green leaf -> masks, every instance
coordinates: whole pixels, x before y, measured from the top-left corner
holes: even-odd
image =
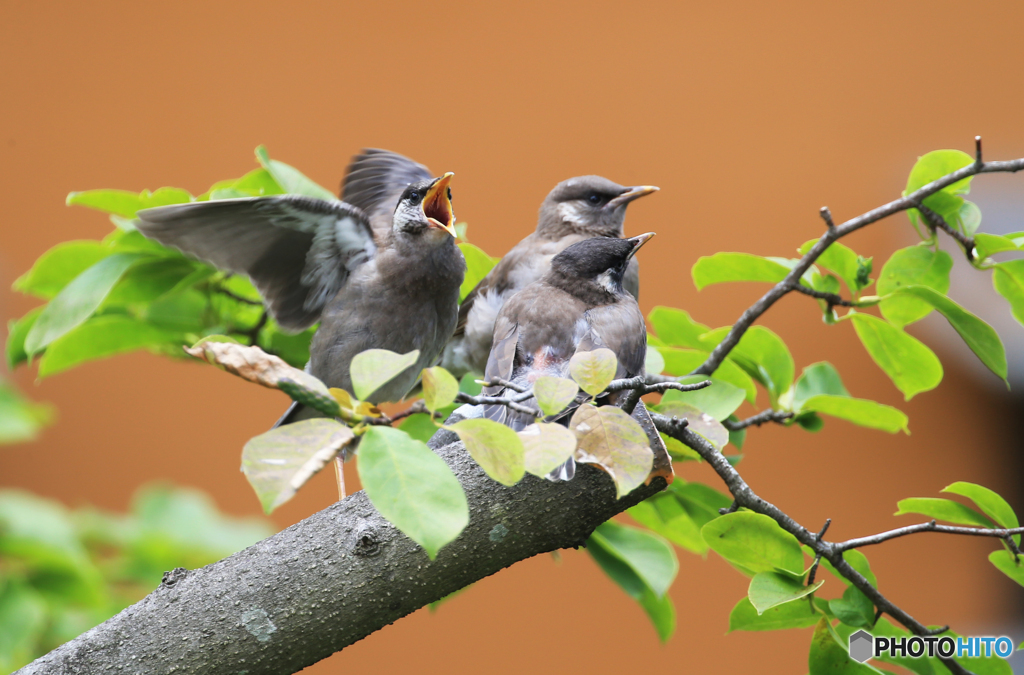
[[[648,344],[646,351],[644,370],[646,374],[661,374],[665,369],[665,361],[658,349]]]
[[[790,269],[776,261],[746,253],[731,253],[721,252],[713,255],[699,258],[692,269],[692,276],[698,291],[711,284],[727,282],[756,282],[777,283],[783,280],[789,273]]]
[[[559,424],[536,422],[517,432],[524,448],[525,468],[527,472],[543,478],[567,461],[573,454],[576,448],[576,437],[570,430]]]
[[[962,504],[944,498],[909,498],[898,501],[898,511],[893,515],[919,514],[937,520],[963,525],[986,527],[995,527],[995,523],[985,516]]]
[[[585,392],[593,396],[600,394],[615,377],[617,366],[617,358],[612,350],[605,348],[599,348],[592,351],[575,353],[570,360],[569,371],[571,376]]]
[[[617,498],[621,498],[646,481],[653,467],[654,457],[646,434],[637,422],[620,408],[613,406],[595,406],[587,404],[579,407],[574,414],[569,425],[577,437],[576,461],[596,464],[609,473],[616,487]]]
[[[666,364],[664,372],[676,376],[683,376],[689,374],[703,363],[709,355],[709,351],[669,348],[659,348]],[[756,400],[756,389],[753,381],[749,375],[734,362],[727,358],[712,374],[713,378],[729,383],[743,390],[748,401],[753,405]]]
[[[380,514],[427,551],[429,558],[434,559],[441,548],[455,539],[469,523],[468,503],[458,480],[444,461],[423,443],[412,439],[400,430],[374,425],[363,436],[358,449],[358,467],[360,480],[369,499]]]
[[[499,258],[493,258],[477,246],[464,242],[457,245],[462,252],[466,262],[466,272],[460,288],[460,304],[469,293],[482,281],[498,262]]]
[[[627,513],[641,524],[674,543],[688,550],[704,555],[709,548],[700,535],[700,529],[707,523],[719,516],[719,509],[727,507],[731,504],[731,498],[703,484],[691,483],[677,478],[666,491],[659,493],[629,509]]]
[[[169,293],[182,290],[181,283],[190,279],[189,286],[214,272],[207,266],[190,260],[179,258],[171,258],[142,261],[127,271],[109,293],[102,306],[105,309],[112,307],[130,307],[150,304]]]
[[[1019,562],[1015,560],[1014,556],[1011,552],[1004,550],[997,550],[990,553],[988,559],[996,568],[1018,584],[1024,587],[1024,562]]]
[[[66,201],[66,205],[80,205],[127,219],[134,219],[137,211],[142,209],[173,204],[190,202],[194,198],[186,191],[178,188],[168,187],[162,187],[153,192],[145,190],[137,194],[120,190],[104,189],[69,193]]]
[[[759,614],[774,607],[805,597],[819,588],[823,583],[823,579],[810,586],[804,585],[802,581],[792,576],[775,572],[759,572],[752,578],[748,588],[748,598]]]
[[[710,548],[746,574],[753,575],[760,572],[783,571],[802,576],[804,569],[804,558],[799,544],[793,535],[781,529],[777,523],[768,516],[747,511],[738,511],[724,515],[709,522],[702,529],[702,536]]]
[[[689,404],[678,401],[661,402],[657,407],[657,411],[663,415],[689,420],[688,429],[698,434],[709,442],[719,452],[729,441],[729,433],[722,424],[711,415]]]
[[[764,326],[753,326],[747,330],[730,354],[730,358],[737,362],[746,372],[765,386],[771,396],[773,403],[791,387],[795,373],[795,365],[792,357],[782,338]],[[722,327],[704,335],[701,340],[710,347],[717,346],[727,335],[732,327]]]
[[[664,568],[664,561],[657,563],[660,554],[650,555],[654,549],[652,544],[651,551],[640,550],[643,554],[641,561],[627,556],[632,552],[629,546],[614,548],[611,542],[599,532],[595,531],[587,542],[587,551],[614,582],[639,603],[653,623],[662,641],[667,640],[675,630],[675,612],[670,598],[667,593],[658,594],[632,565],[643,566],[649,574],[657,574],[658,568]],[[610,525],[622,528],[623,526],[612,523],[605,523],[597,529]],[[666,548],[674,561],[674,553],[666,543]],[[654,568],[646,566],[653,560],[656,564]]]
[[[575,381],[565,378],[549,376],[539,376],[533,384],[533,394],[541,411],[548,416],[554,415],[565,409],[575,398],[580,388]]]
[[[251,171],[238,179],[218,182],[204,195],[197,197],[197,201],[205,198],[214,200],[229,198],[268,196],[286,193],[266,169],[261,167]]]
[[[994,289],[1010,303],[1012,313],[1017,322],[1024,325],[1024,258],[996,264],[993,268],[993,273],[992,277]]]
[[[453,403],[459,391],[459,382],[444,368],[439,366],[423,369],[422,378],[423,399],[427,409],[433,412],[445,407]]]
[[[729,630],[764,631],[809,627],[817,624],[822,615],[812,610],[808,602],[787,603],[776,606],[759,613],[753,606],[748,598],[744,597],[737,604],[730,613],[729,620]]]
[[[179,349],[182,340],[180,335],[124,315],[105,315],[91,318],[51,343],[43,355],[39,365],[39,378],[45,378],[67,370],[85,362],[145,348],[169,348]]]
[[[455,432],[465,445],[469,453],[477,463],[491,478],[504,485],[509,486],[516,484],[525,474],[525,450],[519,436],[510,428],[490,420],[477,418],[464,420],[445,428]]]
[[[659,340],[669,346],[675,346],[703,348],[698,338],[709,330],[708,326],[695,322],[686,311],[662,306],[655,306],[648,315],[648,320],[656,333]]]
[[[994,254],[1007,251],[1014,251],[1018,250],[1018,244],[1011,239],[1007,237],[999,235],[984,233],[978,233],[974,235],[975,248],[977,253],[977,258],[982,260]]]
[[[266,148],[261,145],[255,151],[257,159],[261,165],[271,176],[278,185],[288,194],[298,194],[333,202],[338,200],[333,193],[312,181],[298,170],[282,162],[269,158]]]
[[[13,283],[14,290],[48,300],[52,298],[77,276],[110,254],[110,250],[99,242],[90,240],[80,240],[60,243],[50,249],[37,259],[32,268]]]
[[[807,400],[817,395],[844,396],[850,396],[846,389],[837,370],[829,362],[819,362],[805,367],[794,388],[793,405],[793,410],[800,411]]]
[[[134,218],[137,211],[142,208],[142,197],[137,193],[122,190],[106,189],[84,191],[69,193],[66,199],[66,205],[79,205],[128,218]]]
[[[866,578],[872,585],[877,586],[877,579],[870,567],[870,565],[865,555],[857,549],[848,550],[843,553],[843,559],[856,571]],[[820,566],[828,571],[838,580],[847,585],[852,583],[837,572],[831,564],[825,557],[820,560]],[[814,557],[814,553],[809,547],[803,547],[804,552],[810,557]]]
[[[858,589],[851,585],[844,592],[842,598],[829,600],[829,607],[832,613],[843,623],[854,627],[871,629],[875,622],[875,608],[872,602]]]
[[[6,343],[5,352],[8,369],[13,370],[16,366],[29,361],[29,356],[24,347],[25,338],[45,306],[41,306],[31,310],[19,319],[8,321],[8,338]]]
[[[745,392],[732,384],[715,378],[709,378],[713,381],[710,386],[694,391],[686,392],[670,389],[663,394],[661,401],[662,405],[673,402],[684,403],[694,407],[719,421],[725,420],[741,405],[745,398]],[[688,376],[679,381],[685,384],[690,384],[710,379],[702,376]]]
[[[1007,376],[1007,365],[1004,347],[996,331],[988,324],[947,297],[925,286],[907,286],[901,289],[899,296],[912,295],[925,301],[941,313],[983,363],[987,367],[1005,381]]]
[[[958,481],[946,487],[942,491],[966,497],[971,500],[990,518],[1001,528],[1014,529],[1019,527],[1019,522],[1017,516],[1011,506],[997,493],[983,486],[968,482]],[[1015,535],[1014,539],[1019,545],[1021,536]]]
[[[419,349],[402,355],[383,349],[370,349],[357,354],[350,363],[350,375],[355,396],[361,400],[369,400],[374,392],[407,369],[415,365],[419,357]]]
[[[300,421],[275,428],[250,440],[242,450],[242,470],[258,497],[264,510],[268,514],[292,498],[303,485],[337,456],[340,451],[354,440],[355,436],[348,427],[332,419],[317,418]]]
[[[919,393],[933,389],[941,382],[943,371],[941,363],[934,353],[925,345],[902,330],[874,316],[858,313],[851,316],[857,335],[872,358],[891,379],[907,400]]]
[[[945,252],[940,250],[934,251],[924,244],[896,250],[884,266],[878,280],[877,293],[882,296],[893,294],[907,286],[923,286],[931,288],[943,295],[949,290],[950,282],[949,276],[953,263],[952,258]],[[882,299],[880,306],[881,313],[889,322],[898,327],[902,327],[922,319],[931,312],[933,305],[925,300],[902,294]]]
[[[854,661],[849,655],[847,647],[839,643],[826,617],[822,617],[815,629],[812,639],[808,663],[810,675],[858,675],[883,672],[871,666]]]
[[[419,413],[408,416],[400,422],[398,428],[405,432],[412,438],[426,443],[437,432],[438,428],[432,420],[430,415],[425,413]]]
[[[55,413],[51,405],[33,403],[22,396],[13,385],[0,379],[0,444],[20,443],[35,439],[41,429],[51,423]]]
[[[846,420],[860,426],[877,429],[891,433],[902,431],[908,434],[908,417],[898,409],[870,400],[831,395],[818,395],[812,397],[803,403],[800,411],[812,411]]]
[[[909,176],[904,196],[909,195],[927,184],[939,179],[974,162],[974,158],[960,150],[938,150],[926,154],[918,159]],[[924,205],[935,211],[948,220],[958,213],[964,201],[960,195],[969,193],[972,176],[944,188],[923,200]],[[911,211],[917,216],[917,209]]]
[[[611,521],[607,521],[598,527],[590,537],[599,539],[603,547],[628,565],[658,597],[665,595],[678,573],[678,562],[671,546],[663,538],[636,528],[627,526]]]
[[[0,587],[0,672],[11,672],[30,662],[44,651],[40,642],[47,626],[48,610],[46,600],[28,585],[14,578]]]
[[[814,263],[831,271],[840,277],[851,292],[857,292],[868,284],[861,284],[858,280],[858,256],[853,250],[838,242],[832,242]],[[804,257],[819,240],[813,239],[804,243],[799,250],[800,255]]]
[[[100,305],[123,274],[144,256],[137,253],[118,253],[103,259],[79,275],[62,290],[43,310],[25,338],[25,349],[30,354],[36,354],[56,339],[66,334],[89,318]]]

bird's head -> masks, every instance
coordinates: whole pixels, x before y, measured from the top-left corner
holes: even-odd
[[[615,295],[623,295],[622,278],[630,261],[635,254],[655,234],[652,232],[625,239],[596,237],[579,242],[567,248],[552,259],[551,264],[552,276],[559,280],[559,285],[567,284],[583,288],[590,287],[594,290],[600,290]]]
[[[537,229],[538,233],[557,236],[572,233],[580,233],[611,237],[622,237],[626,206],[633,200],[652,193],[660,189],[653,186],[623,186],[600,176],[581,176],[561,182],[552,190],[542,204]]]
[[[454,227],[455,220],[452,209],[450,183],[453,173],[449,172],[440,177],[427,181],[421,181],[408,185],[401,195],[395,210],[393,222],[393,230],[396,234],[417,235],[424,235],[430,240],[441,242],[457,236]]]

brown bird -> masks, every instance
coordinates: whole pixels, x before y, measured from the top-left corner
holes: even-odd
[[[371,394],[371,402],[399,400],[413,387],[421,369],[434,364],[456,326],[459,290],[465,271],[465,260],[456,245],[449,183],[453,173],[433,179],[424,167],[394,153],[372,149],[353,159],[343,193],[346,201],[329,201],[294,195],[201,202],[140,210],[138,228],[143,234],[225,270],[248,275],[261,294],[270,313],[286,331],[301,331],[320,320],[320,326],[312,340],[307,370],[330,386],[352,391],[349,368],[354,355],[375,347],[401,353],[420,350],[418,362]],[[307,414],[294,405],[280,422],[303,419]]]
[[[617,379],[643,375],[646,352],[646,329],[644,318],[634,297],[624,289],[623,282],[634,255],[654,234],[649,233],[626,239],[595,237],[572,245],[554,257],[546,274],[514,295],[505,303],[497,317],[485,374],[487,380],[501,379],[529,388],[538,377],[544,375],[568,377],[569,363],[574,354],[604,347],[613,350],[618,360]],[[519,431],[533,422],[535,418],[500,405],[484,407],[484,416]],[[503,386],[485,387],[485,396],[503,396],[508,392]],[[571,459],[560,478],[572,478]],[[571,406],[561,417],[567,417],[576,406]]]
[[[626,187],[599,176],[580,176],[559,183],[548,195],[541,206],[536,230],[515,246],[467,296],[460,307],[459,320],[454,336],[445,349],[442,365],[458,376],[468,372],[482,373],[490,350],[495,319],[505,302],[516,292],[542,277],[548,271],[552,258],[573,244],[594,237],[622,238],[626,207],[631,201],[659,190],[653,186]],[[625,289],[636,298],[639,292],[638,266],[634,260],[624,274],[623,283]]]

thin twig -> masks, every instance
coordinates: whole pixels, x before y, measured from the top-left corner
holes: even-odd
[[[670,389],[687,392],[699,390],[712,385],[712,380],[705,380],[690,384],[684,384],[674,380],[666,380],[655,383],[649,383],[647,376],[635,376],[637,377],[614,380],[606,387],[605,392],[610,393],[628,389],[641,390],[643,394],[652,393],[662,393]]]
[[[253,300],[237,294],[222,286],[215,286],[215,291],[241,303],[256,306],[263,305],[263,302],[258,300]]]
[[[827,226],[830,230],[835,227],[830,210],[827,206],[823,206],[820,210],[820,215],[825,222]]]
[[[511,399],[503,397],[479,396],[472,396],[459,391],[456,400],[462,403],[467,403],[471,405],[503,405],[515,411],[519,412],[539,418],[544,416],[542,412],[516,402]]]
[[[889,540],[908,535],[923,532],[934,532],[973,536],[993,537],[1006,540],[1015,535],[1024,534],[1024,527],[1008,529],[997,529],[989,528],[940,525],[933,521],[903,527],[873,535],[849,540],[833,544],[834,549],[839,552],[882,543]]]
[[[967,236],[953,227],[939,214],[919,201],[915,206],[928,226],[934,232],[937,228],[945,232],[962,246],[969,262],[974,260],[974,253],[975,243],[973,238]]]
[[[490,380],[476,380],[476,382],[484,387],[495,387],[499,386],[520,393],[528,392],[529,388],[523,386],[507,380],[499,378],[495,378]]]
[[[701,436],[690,431],[683,420],[653,413],[652,418],[659,431],[680,441],[697,452],[718,474],[734,497],[734,506],[748,509],[771,517],[780,527],[793,535],[801,543],[811,548],[815,555],[829,560],[836,572],[867,596],[877,609],[879,615],[886,613],[917,636],[929,635],[929,629],[881,594],[875,586],[843,559],[842,551],[836,549],[834,544],[821,540],[777,507],[759,496],[747,485],[742,477],[723,455]],[[966,675],[967,671],[954,660],[940,657],[944,665],[955,675]]]
[[[854,302],[843,298],[838,294],[815,290],[801,284],[797,284],[792,290],[799,292],[808,296],[823,300],[830,306],[838,306],[851,307],[856,306]]]
[[[982,173],[1013,172],[1024,170],[1024,158],[1009,161],[975,162],[924,186],[910,194],[869,211],[827,230],[814,246],[800,259],[787,276],[744,312],[734,324],[724,340],[714,349],[702,365],[695,369],[692,374],[710,375],[718,368],[753,323],[778,300],[796,287],[803,275],[831,243],[877,221],[910,208],[915,208],[925,198],[965,178]]]
[[[420,413],[430,413],[422,399],[414,403],[405,410],[398,413],[393,416],[388,417],[389,424],[392,424],[405,418]]]
[[[260,331],[264,328],[268,321],[269,315],[266,309],[264,309],[261,314],[256,324],[251,328],[245,331],[241,331],[240,333],[248,338],[249,342],[249,346],[254,346],[257,344]]]
[[[794,416],[794,412],[784,411],[776,411],[770,408],[757,414],[742,420],[733,421],[727,420],[721,422],[726,429],[730,431],[738,431],[746,428],[750,426],[760,426],[768,422],[781,423],[790,419]]]

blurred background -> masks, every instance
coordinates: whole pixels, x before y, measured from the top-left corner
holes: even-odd
[[[215,181],[255,169],[253,150],[259,143],[321,184],[336,189],[350,156],[367,145],[404,152],[438,172],[454,171],[455,214],[469,224],[469,240],[500,256],[533,228],[540,201],[557,181],[594,172],[626,184],[656,184],[662,191],[629,207],[627,233],[659,232],[655,245],[643,249],[641,308],[672,305],[713,326],[729,324],[765,290],[749,283],[694,290],[688,271],[698,257],[726,249],[784,257],[824,229],[817,210],[827,204],[838,222],[897,197],[917,156],[941,147],[972,151],[974,134],[983,135],[987,160],[1024,156],[1022,64],[1024,7],[1020,2],[858,2],[443,3],[160,3],[98,2],[58,5],[1,0],[0,13],[0,180],[5,192],[0,248],[0,319],[18,318],[39,301],[5,290],[41,253],[62,240],[104,237],[113,227],[102,213],[63,206],[68,191],[106,187],[133,190],[171,185],[199,194]],[[718,558],[680,553],[681,572],[672,590],[679,622],[674,639],[662,646],[641,610],[580,551],[525,561],[478,584],[432,613],[423,609],[308,670],[322,674],[413,667],[423,673],[489,672],[617,672],[652,659],[697,673],[756,666],[763,673],[804,672],[811,631],[726,634],[728,611],[746,592],[747,581]],[[938,351],[947,372],[941,387],[907,403],[861,348],[850,325],[824,326],[815,302],[800,296],[784,299],[763,320],[789,344],[799,368],[826,358],[837,365],[851,394],[893,404],[910,414],[912,436],[891,436],[831,420],[819,434],[775,427],[750,432],[742,470],[754,489],[812,529],[832,517],[831,538],[849,538],[912,522],[892,517],[898,498],[931,496],[958,479],[995,488],[1023,515],[1021,399],[980,368],[939,318],[909,328]],[[59,418],[34,442],[0,447],[0,488],[21,488],[70,507],[128,512],[138,486],[158,479],[205,491],[229,517],[258,516],[261,508],[238,468],[241,447],[278,417],[287,399],[207,367],[141,353],[95,362],[39,382],[33,366],[8,375],[31,399],[53,403]],[[924,623],[950,624],[961,634],[1024,636],[1024,592],[986,562],[993,543],[923,534],[867,551],[884,593]],[[996,324],[1009,348],[1013,383],[1024,390],[1024,334],[985,274],[957,266],[951,296]],[[1024,230],[1024,177],[996,175],[976,178],[971,198],[983,211],[983,232]],[[857,233],[848,244],[880,265],[895,248],[913,244],[914,232],[902,214]],[[327,471],[271,518],[276,529],[296,522],[337,498]],[[682,477],[722,487],[709,471],[687,464]]]

